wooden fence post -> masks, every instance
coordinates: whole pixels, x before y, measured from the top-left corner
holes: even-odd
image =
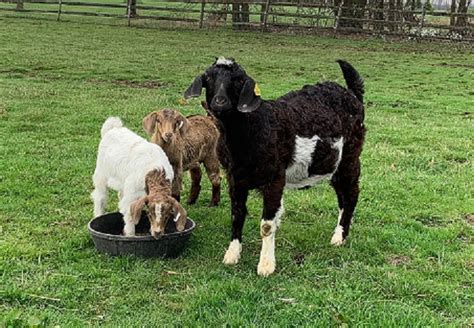
[[[262,27],[261,26],[262,32],[266,30],[267,26],[268,15],[270,7],[271,2],[270,0],[266,0],[265,9],[263,20]]]
[[[60,21],[60,18],[62,10],[62,0],[59,0],[59,5],[58,12],[57,21]]]
[[[131,25],[131,4],[132,0],[127,0],[127,24],[129,28]]]
[[[199,23],[199,28],[203,28],[204,11],[205,5],[205,0],[201,0],[200,18]]]
[[[419,36],[422,36],[422,31],[424,27],[424,24],[426,12],[426,6],[427,2],[426,0],[423,2],[422,9],[422,17],[420,23],[420,27],[418,32]]]
[[[342,12],[342,8],[344,4],[344,0],[342,0],[340,4],[339,5],[334,24],[334,38],[337,32],[338,27],[340,18]]]

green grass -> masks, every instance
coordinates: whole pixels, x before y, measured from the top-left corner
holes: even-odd
[[[386,43],[375,40],[357,40],[214,31],[127,28],[122,26],[96,24],[107,20],[79,18],[60,23],[50,20],[0,17],[0,318],[4,325],[81,326],[85,325],[128,326],[343,326],[473,326],[474,255],[472,223],[465,216],[474,212],[473,177],[474,140],[473,119],[474,95],[472,88],[474,55],[471,50],[454,50],[444,44]],[[348,244],[338,249],[328,245],[337,219],[336,196],[326,183],[310,190],[285,192],[286,213],[277,236],[277,272],[266,280],[255,275],[260,247],[259,228],[261,201],[256,193],[251,194],[241,263],[231,268],[221,264],[230,232],[230,206],[227,191],[219,208],[207,208],[211,188],[206,180],[198,204],[186,208],[198,226],[184,254],[176,260],[146,260],[134,258],[113,258],[97,253],[85,226],[92,216],[91,183],[101,123],[110,115],[120,116],[129,127],[142,135],[141,120],[149,112],[160,107],[175,107],[187,114],[202,113],[197,99],[184,106],[178,103],[184,89],[219,55],[234,56],[259,83],[264,97],[272,98],[308,83],[326,80],[344,81],[335,59],[348,59],[366,79],[366,122],[368,132],[364,150],[360,200]],[[159,81],[164,85],[155,89],[127,87],[116,80]],[[116,197],[111,197],[109,210],[116,210]],[[185,197],[190,185],[186,178]]]

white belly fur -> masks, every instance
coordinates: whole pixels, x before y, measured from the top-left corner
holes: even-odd
[[[294,163],[286,169],[286,188],[301,188],[314,185],[326,179],[330,179],[336,170],[340,162],[342,156],[343,138],[341,137],[332,144],[332,148],[337,149],[338,151],[338,158],[335,164],[333,172],[329,173],[329,174],[309,176],[308,170],[312,162],[312,154],[315,150],[317,143],[322,140],[319,136],[316,135],[311,138],[305,138],[296,136],[295,145],[295,150],[293,156]]]

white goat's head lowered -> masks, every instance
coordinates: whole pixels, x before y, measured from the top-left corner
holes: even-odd
[[[175,222],[177,231],[183,231],[187,220],[187,213],[180,203],[171,196],[171,183],[166,177],[164,171],[154,169],[147,174],[145,179],[147,195],[134,201],[130,206],[131,218],[136,225],[139,222],[142,211],[146,205],[148,209],[148,217],[150,221],[150,233],[154,238],[158,238],[165,232],[165,228],[170,218]]]

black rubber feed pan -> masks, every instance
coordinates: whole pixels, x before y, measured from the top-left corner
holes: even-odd
[[[184,230],[181,232],[176,231],[175,222],[169,220],[165,230],[165,234],[158,239],[154,239],[149,233],[150,225],[147,215],[143,212],[139,223],[136,227],[136,236],[130,237],[123,236],[122,232],[124,225],[122,213],[114,212],[97,217],[89,222],[88,227],[95,245],[98,251],[114,256],[125,255],[133,255],[143,257],[176,257],[182,253],[191,234],[195,227],[195,223],[188,217]]]

